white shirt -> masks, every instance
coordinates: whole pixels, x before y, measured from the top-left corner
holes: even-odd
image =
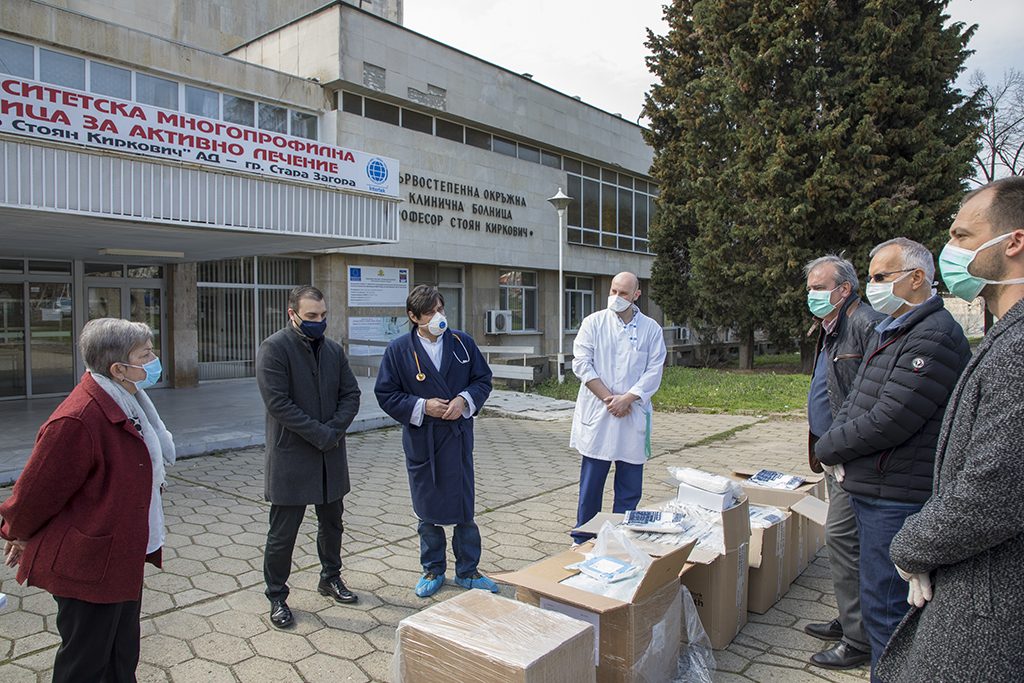
[[[440,372],[443,352],[443,335],[439,336],[434,343],[417,332],[418,338],[425,349],[430,360],[436,370]],[[419,398],[410,419],[410,424],[414,426],[421,426],[425,412],[426,398]],[[462,414],[462,418],[469,419],[475,412],[475,407],[468,391],[463,391],[458,395],[464,398],[466,406]]]
[[[573,345],[573,371],[582,382],[573,416],[570,446],[587,457],[610,461],[619,460],[632,464],[643,464],[646,460],[646,451],[649,435],[649,416],[652,411],[650,399],[660,386],[666,351],[662,327],[634,307],[634,320],[626,326],[616,313],[608,309],[596,312],[584,319]],[[625,417],[617,418],[607,411],[607,407],[585,384],[599,378],[612,393],[618,395],[630,393],[638,397]],[[635,347],[631,337],[631,323],[635,322]]]

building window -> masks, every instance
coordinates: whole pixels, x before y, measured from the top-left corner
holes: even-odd
[[[655,212],[654,198],[658,195],[658,188],[652,183],[627,175],[568,158],[564,158],[564,167],[567,172],[568,195],[575,199],[570,205],[567,216],[569,243],[587,245],[648,254],[648,229]]]
[[[342,110],[347,113],[362,116],[363,114],[363,97],[347,92],[342,92]]]
[[[464,142],[464,137],[463,126],[438,118],[436,121],[436,135],[443,138],[455,141],[460,143]]]
[[[253,100],[227,95],[223,97],[223,119],[225,122],[254,127],[255,117],[255,103]]]
[[[491,134],[468,127],[465,130],[466,136],[465,140],[466,144],[483,149],[490,150],[491,148]]]
[[[512,331],[537,331],[538,296],[536,271],[501,271],[499,282],[500,299],[499,308],[512,311]]]
[[[433,119],[432,117],[410,109],[402,109],[402,119],[401,123],[402,127],[424,133],[429,134],[433,134]]]
[[[295,111],[290,111],[290,127],[291,135],[312,140],[318,140],[317,129],[317,125],[318,119],[316,115]]]
[[[400,125],[400,107],[368,98],[365,98],[365,117],[387,123],[396,126]]]
[[[32,79],[34,75],[34,59],[32,46],[0,38],[0,72],[19,77]]]
[[[136,100],[144,104],[171,110],[178,110],[178,83],[140,73],[136,73]]]
[[[573,276],[567,276],[565,280],[565,301],[564,312],[565,316],[564,325],[566,331],[574,331],[578,330],[583,319],[594,311],[594,281],[593,277]]]
[[[507,156],[516,157],[517,153],[516,142],[496,136],[494,136],[492,149],[493,151]]]
[[[260,103],[259,106],[259,119],[258,128],[273,132],[287,134],[287,110],[281,107]]]
[[[126,100],[131,100],[131,71],[95,62],[90,62],[90,92]]]
[[[214,119],[218,119],[220,110],[218,93],[216,92],[192,86],[185,85],[185,110],[187,113]]]
[[[85,91],[85,60],[80,58],[40,48],[39,54],[40,62],[40,81],[83,91]]]

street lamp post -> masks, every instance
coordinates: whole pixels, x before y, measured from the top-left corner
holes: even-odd
[[[558,356],[557,360],[558,372],[558,382],[563,384],[564,378],[564,289],[563,255],[565,240],[565,211],[573,199],[563,193],[559,186],[557,194],[548,200],[558,212],[559,221],[558,248],[559,308],[557,325],[558,333]]]

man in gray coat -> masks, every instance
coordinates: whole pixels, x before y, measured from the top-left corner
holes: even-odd
[[[813,472],[825,472],[829,495],[829,507],[825,535],[839,616],[828,623],[808,623],[803,629],[810,635],[837,644],[811,656],[811,662],[824,668],[841,670],[854,668],[870,660],[870,648],[862,621],[859,588],[860,541],[854,514],[849,499],[830,467],[822,467],[814,453],[814,444],[831,426],[852,386],[865,353],[877,343],[876,325],[885,317],[864,303],[858,296],[859,281],[853,263],[831,253],[809,262],[804,269],[807,278],[808,306],[818,322],[812,330],[819,329],[816,356],[808,398],[809,444],[809,465]]]
[[[1024,605],[1024,429],[1024,178],[1012,177],[990,183],[967,195],[939,260],[943,281],[954,295],[970,302],[982,294],[987,308],[999,322],[989,329],[952,393],[937,444],[932,496],[918,513],[909,517],[890,545],[890,556],[902,576],[910,582],[910,610],[893,635],[875,669],[882,681],[943,683],[957,681],[1019,681],[1024,671],[1024,629],[1020,628]]]
[[[344,434],[358,412],[360,391],[340,344],[325,337],[327,308],[320,290],[306,284],[290,291],[288,307],[289,324],[260,344],[256,364],[257,381],[266,409],[266,449],[265,498],[271,503],[270,522],[264,559],[265,593],[271,603],[271,623],[280,629],[291,625],[294,619],[286,602],[293,547],[308,504],[314,504],[318,522],[317,548],[321,566],[318,592],[344,604],[358,601],[340,579],[343,497],[350,489]]]

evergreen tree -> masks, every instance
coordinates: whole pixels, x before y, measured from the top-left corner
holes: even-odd
[[[846,250],[861,272],[866,272],[870,247],[900,234],[937,249],[943,243],[974,153],[979,108],[951,85],[968,55],[966,44],[974,30],[958,25],[943,27],[945,1],[902,0],[799,0],[677,0],[665,8],[670,30],[664,37],[649,33],[649,66],[659,80],[648,95],[645,111],[652,123],[646,137],[657,153],[652,171],[661,188],[659,210],[651,230],[651,245],[656,254],[651,283],[654,299],[672,319],[738,328],[747,350],[742,359],[749,368],[754,330],[764,330],[777,345],[786,346],[809,325],[802,266],[806,261],[830,251]]]

